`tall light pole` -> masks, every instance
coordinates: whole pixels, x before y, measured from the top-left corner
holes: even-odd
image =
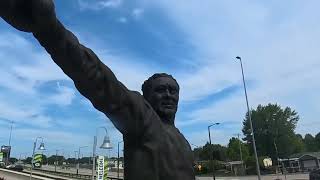
[[[104,129],[106,134],[104,138],[104,140],[101,146],[99,147],[102,149],[112,149],[112,147],[110,141],[110,140],[107,129],[104,127],[100,127],[96,129],[96,135],[94,136],[93,151],[93,155],[92,162],[93,160],[92,166],[93,164],[92,169],[92,180],[94,180],[95,172],[95,164],[96,162],[95,163],[96,149],[97,143],[98,131],[100,128]]]
[[[10,131],[9,140],[9,146],[11,146],[11,139],[12,133],[13,123],[15,122],[11,121]]]
[[[212,172],[213,180],[215,180],[215,173],[213,161],[213,151],[211,151],[210,154],[211,164]],[[214,123],[210,125],[209,124],[208,129],[209,141],[210,145],[210,149],[212,149],[211,145],[212,145],[211,141],[211,137],[210,128],[211,127],[215,125],[219,125],[221,123]]]
[[[237,56],[236,59],[238,59],[240,62],[242,75],[243,83],[245,94],[247,108],[248,114],[250,125],[252,137],[254,153],[255,154],[256,166],[257,173],[258,177],[258,180],[261,180],[260,168],[259,165],[257,152],[256,148],[254,132],[252,123],[251,114],[248,101],[246,86],[245,80],[243,67],[241,57]]]
[[[119,153],[120,149],[120,143],[123,143],[123,141],[119,141],[121,142],[118,142],[118,150],[117,154],[118,152],[117,163],[117,176],[119,180],[119,173],[120,175],[119,169],[120,169],[119,165],[121,164],[119,164],[120,160],[119,162],[120,156],[120,151]]]
[[[43,138],[41,137],[37,137],[34,143],[32,156],[31,165],[30,175],[29,179],[31,180],[32,178],[32,173],[33,165],[35,150],[37,142],[38,139],[42,139],[42,141],[38,149],[41,150],[45,150],[44,143],[43,142]]]
[[[79,164],[80,158],[80,152],[81,148],[89,147],[87,146],[81,146],[80,148],[79,146],[78,153],[78,157],[77,170],[76,174],[78,175],[79,174],[79,170],[80,162]]]

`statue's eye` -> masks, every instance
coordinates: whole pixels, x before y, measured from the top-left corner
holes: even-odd
[[[159,93],[163,93],[166,92],[167,88],[163,86],[160,86],[155,89],[155,91]]]
[[[170,89],[170,93],[172,94],[176,94],[177,93],[177,89]]]

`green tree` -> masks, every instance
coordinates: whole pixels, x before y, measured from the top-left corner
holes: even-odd
[[[320,133],[316,134],[315,138],[315,142],[317,147],[317,151],[320,151]]]
[[[249,156],[249,150],[247,145],[238,139],[233,137],[233,138],[230,139],[229,142],[226,153],[227,155],[227,159],[232,161],[236,161],[241,160],[240,153],[240,144],[241,146],[242,160],[245,161]]]
[[[283,108],[276,104],[269,104],[266,106],[259,105],[256,110],[251,110],[251,114],[256,141],[257,150],[259,156],[268,156],[276,160],[277,156],[276,150],[278,150],[279,157],[287,157],[293,153],[301,152],[303,146],[299,140],[295,133],[295,129],[299,119],[297,112],[293,110],[289,107]],[[247,113],[243,123],[243,127],[242,131],[245,136],[244,140],[250,145],[250,149],[252,153],[252,137]]]
[[[202,160],[210,160],[210,153],[214,154],[213,155],[213,159],[215,160],[224,161],[226,160],[226,152],[227,148],[218,144],[214,144],[210,145],[209,143],[206,143],[205,146],[202,147],[202,151],[199,152],[199,159]]]
[[[198,148],[194,148],[193,152],[194,154],[194,158],[196,161],[201,159],[200,158],[199,156],[200,154],[203,150],[203,148],[202,147],[196,147]]]
[[[306,151],[310,152],[314,152],[318,150],[316,139],[310,134],[306,134],[304,139],[304,143],[305,145]]]
[[[69,158],[65,160],[67,161],[66,162],[69,164],[76,164],[77,160],[76,158]]]
[[[27,157],[24,161],[24,163],[29,164],[31,164],[32,158],[33,157]]]
[[[65,160],[66,159],[62,156],[61,156],[57,155],[59,156],[53,155],[47,158],[48,164],[51,164],[52,165],[56,162],[58,162],[58,165],[62,165],[62,164]]]
[[[17,158],[11,157],[9,160],[10,163],[13,164],[17,162],[19,160]]]

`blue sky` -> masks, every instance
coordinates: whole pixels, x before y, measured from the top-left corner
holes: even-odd
[[[283,106],[290,106],[298,112],[301,118],[296,131],[302,134],[310,133],[315,134],[319,132],[320,126],[316,118],[319,111],[319,71],[320,63],[318,53],[320,37],[318,1],[250,1],[246,0],[238,1],[225,0],[221,1],[204,0],[200,1],[164,0],[158,1],[136,0],[132,1],[122,0],[55,0],[58,17],[68,29],[75,33],[82,43],[93,50],[105,64],[111,68],[119,79],[130,89],[140,91],[142,82],[156,72],[166,72],[173,75],[181,86],[179,110],[176,119],[176,125],[184,134],[191,144],[202,145],[207,141],[207,125],[216,122],[222,123],[212,129],[214,143],[226,144],[234,134],[241,132],[242,122],[246,109],[239,63],[235,60],[235,56],[242,56],[248,85],[249,103],[253,109],[259,104],[277,103]],[[47,148],[46,155],[52,155],[57,149],[67,157],[72,157],[79,146],[90,146],[81,150],[86,157],[92,150],[92,142],[97,127],[106,126],[115,149],[109,152],[99,151],[100,154],[115,155],[117,142],[121,140],[121,135],[103,114],[94,109],[90,103],[78,93],[72,82],[52,61],[49,56],[32,36],[15,30],[1,20],[0,29],[0,144],[7,144],[10,125],[9,121],[14,121],[12,136],[12,154],[17,157],[31,154],[33,142],[38,135],[43,137]],[[99,142],[103,139],[104,132],[99,130]]]

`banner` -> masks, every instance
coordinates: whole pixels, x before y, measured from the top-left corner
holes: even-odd
[[[34,155],[33,164],[34,168],[41,168],[42,164],[42,154],[36,154]]]
[[[97,161],[97,180],[104,180],[104,164],[105,164],[104,160],[104,156],[98,156]]]
[[[4,153],[2,152],[0,152],[0,162],[3,162],[4,160]]]
[[[104,162],[104,179],[107,180],[108,168],[108,162],[107,157]]]

